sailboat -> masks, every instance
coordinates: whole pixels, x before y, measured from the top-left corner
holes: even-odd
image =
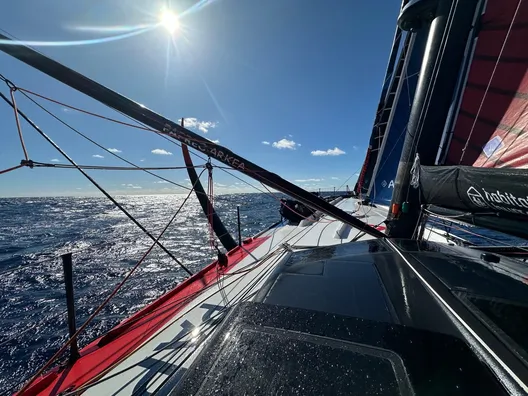
[[[188,148],[210,157],[208,170],[218,163],[227,165],[306,206],[308,212],[299,213],[291,204],[287,209],[301,218],[279,222],[250,238],[238,241],[226,236],[209,195],[199,184],[199,176],[189,175],[210,224],[227,253],[218,250],[218,259],[80,350],[76,339],[101,307],[78,329],[70,315],[70,339],[16,391],[20,395],[144,395],[261,394],[499,395],[528,393],[528,345],[526,341],[528,294],[525,263],[502,252],[464,247],[424,238],[425,219],[438,209],[452,211],[460,220],[489,221],[490,228],[521,235],[527,228],[508,226],[526,220],[525,199],[528,183],[523,160],[522,121],[525,116],[526,60],[521,49],[528,22],[528,3],[522,0],[412,0],[403,2],[369,151],[353,197],[346,195],[327,200],[308,192],[239,155],[185,128],[185,123],[174,122],[23,45],[0,44],[0,50],[137,121],[147,129],[180,142],[189,169]],[[23,120],[47,139],[47,135],[10,98],[1,94]],[[502,98],[505,106],[489,114],[484,103],[489,92]],[[511,76],[512,70],[522,71],[506,90],[504,75]],[[468,111],[477,102],[477,109],[468,128]],[[80,172],[84,170],[48,138]],[[149,234],[153,246],[163,247],[156,235]],[[486,79],[485,90],[477,86],[476,77]],[[480,128],[480,124],[487,125],[492,116],[495,128]],[[13,90],[29,92],[8,81]],[[20,166],[31,166],[28,158]],[[462,159],[452,162],[461,151]]]

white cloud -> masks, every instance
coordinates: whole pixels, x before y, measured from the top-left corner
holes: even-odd
[[[62,162],[58,159],[54,158],[54,159],[49,160],[52,162]]]
[[[295,150],[297,144],[292,140],[284,139],[282,139],[277,142],[273,142],[272,146],[279,149],[286,149]]]
[[[157,155],[173,155],[172,153],[163,149],[155,149],[150,152]]]
[[[123,186],[128,188],[137,189],[142,189],[142,187],[138,185],[130,184],[120,184]]]
[[[146,159],[141,159],[140,162],[144,162],[145,160]]]
[[[65,107],[62,107],[62,111],[66,113],[70,113],[74,111],[73,109]]]
[[[156,181],[153,183],[159,184],[163,184],[168,183],[167,181],[163,180],[158,180],[160,181]]]
[[[207,139],[213,143],[217,144],[221,142],[217,139],[215,140]]]
[[[354,144],[353,148],[354,150],[358,150],[358,146],[355,146]]]
[[[266,141],[262,141],[262,144],[266,145],[270,145],[270,142]]]
[[[336,156],[346,154],[344,151],[336,147],[333,149],[329,149],[325,151],[323,150],[319,150],[311,151],[311,155],[316,156]]]
[[[300,183],[309,182],[317,182],[324,181],[324,179],[320,178],[312,178],[308,179],[296,179],[295,182],[302,182]]]
[[[104,156],[97,154],[93,155],[92,156],[92,157],[97,158],[104,158]]]
[[[116,148],[109,148],[107,149],[109,152],[116,153],[121,153],[122,151]]]
[[[209,129],[215,128],[218,124],[217,122],[209,121],[201,121],[196,118],[190,117],[192,118],[185,118],[184,122],[184,126],[189,129],[197,129],[203,132],[203,133],[207,133]]]
[[[332,180],[339,180],[339,178],[337,177],[331,177]]]
[[[219,187],[227,187],[227,185],[219,183],[216,183],[215,181],[214,186]]]

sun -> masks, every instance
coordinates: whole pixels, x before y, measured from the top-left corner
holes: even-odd
[[[162,11],[162,12],[159,19],[160,25],[164,27],[169,33],[173,34],[179,27],[179,23],[178,16],[173,12],[169,10],[166,9]]]

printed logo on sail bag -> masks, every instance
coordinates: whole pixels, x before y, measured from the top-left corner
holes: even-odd
[[[471,186],[467,191],[467,195],[472,204],[481,208],[487,208],[514,213],[528,215],[528,196],[522,197],[518,197],[508,192],[502,192],[498,190],[491,192],[483,188],[478,188]]]

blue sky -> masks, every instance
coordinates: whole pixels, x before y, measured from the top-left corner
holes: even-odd
[[[365,1],[335,0],[254,0],[174,1],[169,5],[179,17],[180,27],[171,35],[163,26],[156,27],[161,9],[168,3],[154,0],[54,1],[19,0],[5,3],[0,18],[0,28],[22,40],[50,42],[81,41],[120,35],[139,26],[152,26],[146,32],[119,40],[82,45],[38,46],[41,52],[171,119],[192,118],[191,128],[256,163],[310,190],[338,186],[361,168],[370,134],[391,45],[400,1],[377,0]],[[122,156],[141,166],[182,166],[181,148],[152,133],[110,123],[39,99],[41,104],[105,147],[119,150]],[[90,195],[96,192],[76,170],[22,168],[0,176],[0,196]],[[19,86],[74,106],[117,119],[124,119],[111,110],[1,53],[0,72]],[[17,105],[80,164],[122,166],[126,164],[78,136],[44,113],[17,92]],[[159,193],[180,191],[142,172],[89,171],[91,175],[112,193]],[[0,170],[14,166],[23,158],[12,109],[0,102],[0,128],[2,135],[0,150]],[[64,158],[23,122],[22,129],[30,158],[34,161],[67,163]],[[214,174],[218,192],[251,191],[237,180],[218,170]],[[188,183],[185,170],[158,172],[167,178],[182,184]],[[356,180],[354,175],[348,183],[351,188]],[[2,93],[9,95],[7,87],[1,86]],[[195,157],[195,165],[204,162]]]

